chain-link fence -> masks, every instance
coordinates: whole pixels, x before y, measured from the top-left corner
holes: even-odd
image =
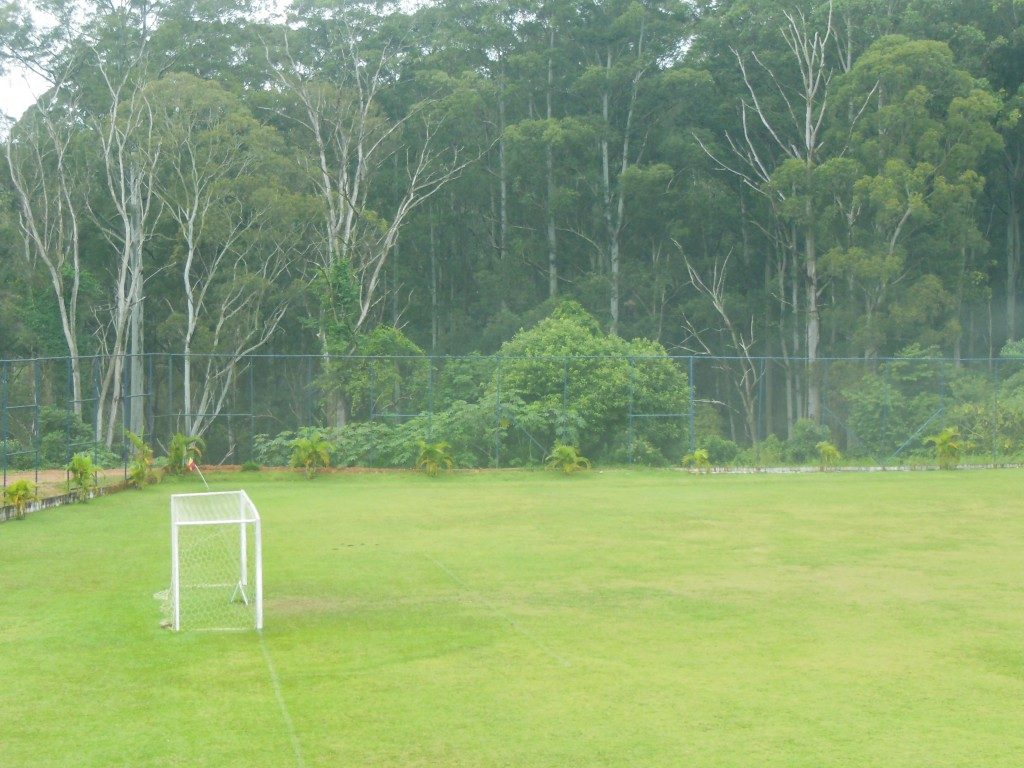
[[[774,465],[815,463],[817,443],[831,441],[847,462],[889,466],[927,460],[926,438],[954,426],[963,461],[1006,464],[1024,451],[1024,359],[830,359],[814,362],[778,358],[674,357],[342,357],[271,355],[240,357],[150,354],[132,361],[103,357],[0,360],[0,463],[5,487],[11,473],[64,467],[75,452],[89,452],[99,466],[126,466],[132,452],[127,430],[143,435],[161,457],[174,433],[202,436],[206,442],[204,463],[287,464],[291,441],[313,427],[324,431],[337,465],[411,466],[420,442],[449,442],[458,465],[484,468],[540,464],[555,442],[572,443],[596,462],[671,466],[700,447],[714,464]]]

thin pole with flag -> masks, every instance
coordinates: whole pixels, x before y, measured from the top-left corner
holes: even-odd
[[[208,491],[210,490],[209,486],[197,464],[194,459],[190,457],[187,462],[187,468],[191,471],[198,473]]]

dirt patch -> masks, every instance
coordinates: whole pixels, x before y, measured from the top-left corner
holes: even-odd
[[[402,468],[358,467],[330,467],[330,468],[317,468],[317,474],[352,474],[410,472],[414,470]],[[199,469],[205,474],[221,472],[238,472],[242,470],[241,465],[217,464],[219,465],[200,465]],[[304,469],[287,467],[261,467],[260,472],[269,473],[283,473],[299,475],[304,474]]]
[[[40,497],[54,496],[68,493],[68,473],[62,469],[46,469],[37,471],[33,470],[15,471],[8,470],[5,483],[9,485],[17,480],[26,479],[36,483]],[[98,483],[102,486],[124,483],[124,467],[110,468],[98,471]]]
[[[346,608],[351,608],[353,604],[337,598],[283,597],[264,600],[264,611],[280,617],[297,616],[312,614],[327,614],[340,612]]]

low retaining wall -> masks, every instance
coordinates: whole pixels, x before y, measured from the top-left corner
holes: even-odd
[[[34,501],[26,508],[26,515],[38,511],[73,503],[78,503],[78,496],[76,492],[69,493],[46,497]],[[99,487],[92,490],[89,495],[90,499],[104,496],[124,490],[126,486],[123,482]],[[16,512],[14,506],[0,506],[0,522],[14,519]]]

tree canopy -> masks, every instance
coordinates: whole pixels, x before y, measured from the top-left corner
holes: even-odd
[[[175,352],[185,359],[184,413],[217,415],[243,356],[257,350],[352,355],[383,347],[443,354],[543,352],[545,334],[571,331],[582,354],[710,353],[740,358],[733,383],[741,401],[754,391],[759,356],[808,361],[786,369],[792,421],[821,416],[814,362],[823,357],[885,358],[922,347],[950,357],[990,357],[1024,333],[1020,302],[1024,181],[1024,10],[1018,0],[896,0],[556,1],[282,4],[274,17],[247,0],[135,4],[16,0],[0,9],[0,70],[30,69],[50,86],[34,106],[7,126],[0,186],[0,357],[109,354],[97,381],[108,443],[121,399],[143,391],[140,352]],[[332,410],[342,422],[359,398],[334,391]],[[526,334],[562,296],[577,302]],[[538,399],[556,395],[533,391],[513,373],[506,385]],[[623,386],[619,372],[594,370],[608,386]],[[72,382],[81,401],[83,371],[75,364]]]

